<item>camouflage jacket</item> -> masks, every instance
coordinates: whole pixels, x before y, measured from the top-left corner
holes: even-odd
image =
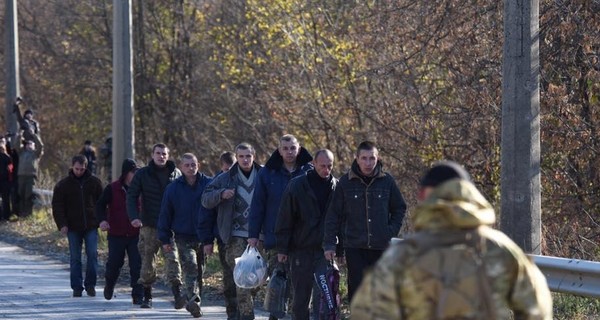
[[[472,183],[456,179],[447,182],[436,188],[428,198],[415,209],[414,222],[416,233],[408,239],[392,246],[386,251],[373,270],[363,280],[351,304],[352,319],[402,319],[419,320],[442,319],[511,319],[514,313],[515,319],[552,319],[552,299],[544,276],[515,243],[502,233],[489,227],[495,220],[494,210]],[[479,251],[482,271],[480,281],[473,277],[468,281],[471,272],[465,275],[465,262],[455,258],[455,270],[446,263],[454,258],[442,255],[453,251],[433,246],[423,250],[414,245],[410,238],[420,238],[443,237],[447,234],[463,232],[469,229],[480,237],[483,250]],[[449,279],[456,279],[462,271],[463,276],[453,289],[447,289]],[[484,282],[489,294],[487,299],[478,292],[481,288],[480,282]]]

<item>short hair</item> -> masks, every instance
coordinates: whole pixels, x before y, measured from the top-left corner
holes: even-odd
[[[471,181],[470,177],[467,171],[459,164],[455,162],[451,161],[439,161],[434,164],[423,176],[420,182],[420,187],[435,187],[449,180],[458,178],[467,181]]]
[[[87,158],[83,155],[76,155],[72,157],[71,165],[75,165],[75,163],[77,163],[81,164],[85,167],[87,167],[88,162]]]
[[[242,142],[236,146],[235,151],[237,154],[238,150],[249,150],[251,154],[255,155],[255,150],[252,145],[246,142]]]
[[[358,157],[360,153],[360,151],[364,150],[365,151],[377,150],[377,148],[375,144],[373,142],[369,141],[362,141],[357,148],[356,152],[356,156]]]
[[[232,165],[235,161],[235,155],[233,152],[229,151],[224,151],[220,156],[220,161],[229,165]]]
[[[152,149],[152,153],[154,153],[155,149],[158,148],[169,150],[167,146],[163,143],[157,143],[153,145]]]
[[[317,151],[316,150],[314,157],[315,162],[317,158],[322,154],[327,156],[328,158],[333,160],[334,159],[334,155],[332,151],[328,149],[321,149]]]
[[[194,161],[198,162],[198,160],[196,156],[192,153],[185,153],[180,157],[180,161],[183,162],[183,160],[196,160]]]
[[[294,135],[290,134],[284,134],[280,139],[280,146],[282,141],[291,142],[294,144],[299,144],[298,140],[297,139]]]

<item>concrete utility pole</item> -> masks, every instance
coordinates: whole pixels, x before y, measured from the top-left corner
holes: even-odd
[[[504,0],[504,30],[505,34],[503,68],[502,134],[501,151],[501,229],[528,253],[540,254],[541,234],[540,152],[539,53],[539,0]]]
[[[126,158],[134,158],[134,128],[133,105],[133,70],[132,47],[132,35],[131,31],[132,23],[131,0],[113,0],[113,14],[114,18],[113,27],[113,102],[112,125],[112,169],[113,177],[117,177],[120,173],[122,161]]]
[[[6,84],[5,107],[6,130],[12,133],[16,133],[18,129],[17,118],[13,110],[13,106],[16,97],[20,95],[19,82],[19,51],[18,30],[17,7],[16,0],[5,0],[5,50],[4,54],[5,60]]]

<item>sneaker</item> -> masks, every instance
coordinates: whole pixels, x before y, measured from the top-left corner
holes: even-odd
[[[195,298],[192,298],[185,306],[186,310],[195,318],[203,317],[202,316],[202,314],[200,306],[198,302],[197,303]]]
[[[97,296],[96,295],[96,292],[94,287],[90,287],[85,289],[88,296],[93,297]]]
[[[113,298],[114,292],[114,284],[113,286],[109,285],[106,285],[104,288],[103,294],[105,299],[107,300],[111,300]]]
[[[82,297],[82,294],[83,290],[81,289],[74,289],[73,292],[73,297]]]

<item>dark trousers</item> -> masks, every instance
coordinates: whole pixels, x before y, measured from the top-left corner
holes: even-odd
[[[383,250],[360,249],[354,248],[344,248],[347,266],[347,272],[348,298],[351,303],[354,294],[360,285],[366,270],[374,265],[383,253]]]
[[[7,182],[4,182],[0,183],[0,194],[2,201],[2,212],[1,219],[8,220],[11,214],[11,201],[10,197],[11,191],[11,187],[9,183]]]
[[[313,310],[314,319],[318,318],[319,311],[318,311],[320,300],[320,292],[318,288],[315,284],[314,273],[318,266],[327,264],[322,249],[309,250],[297,250],[290,253],[289,257],[289,261],[293,294],[292,312],[294,320],[309,320],[311,296],[312,294]]]
[[[125,255],[127,254],[129,264],[130,278],[130,285],[132,289],[132,297],[143,298],[143,286],[137,282],[140,276],[141,258],[138,248],[138,236],[130,237],[108,235],[108,259],[106,264],[105,277],[106,284],[114,286],[117,281],[124,263]]]

